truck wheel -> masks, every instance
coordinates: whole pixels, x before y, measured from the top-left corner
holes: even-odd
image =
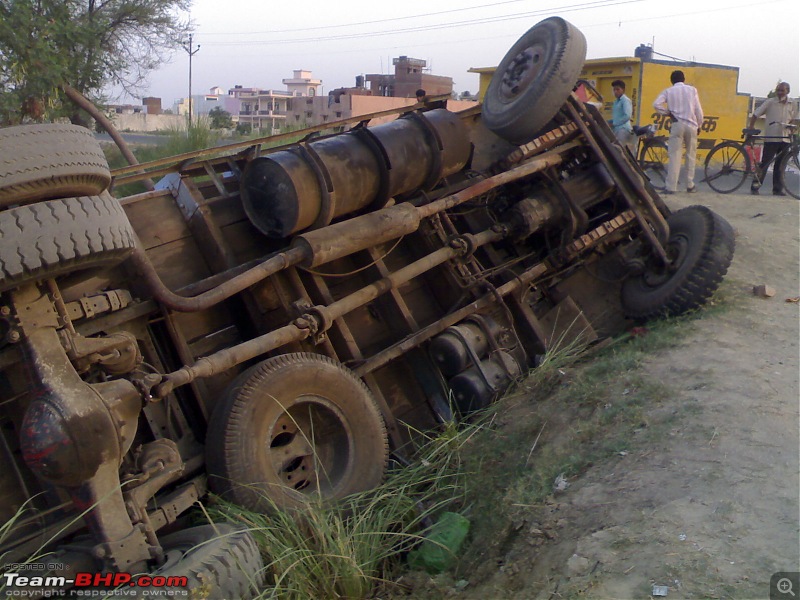
[[[106,192],[96,196],[60,199],[22,206],[0,212],[0,292],[30,281],[53,277],[84,269],[114,264],[126,258],[135,246],[135,238],[130,224],[118,201]]]
[[[108,164],[101,148],[90,130],[80,126],[59,124],[33,124],[0,129],[0,208],[15,204],[26,204],[42,200],[78,196],[95,196],[106,190],[111,182]]]
[[[586,53],[586,39],[576,27],[559,17],[551,17],[536,24],[519,39],[506,54],[495,71],[486,92],[483,105],[482,116],[487,127],[496,134],[514,144],[520,145],[529,142],[555,116],[573,90],[584,64]]]
[[[210,488],[238,505],[263,512],[276,505],[282,508],[300,507],[311,497],[335,500],[376,486],[382,481],[388,457],[388,438],[383,418],[370,392],[361,380],[340,364],[325,356],[307,353],[279,355],[252,367],[233,382],[224,398],[214,410],[206,441],[206,450]]]
[[[630,318],[647,319],[662,316],[676,316],[698,308],[707,301],[718,287],[732,261],[735,245],[733,228],[726,221],[704,206],[690,206],[673,213],[668,219],[670,235],[667,245],[667,252],[672,261],[668,268],[650,266],[640,275],[626,279],[622,288],[622,304],[625,312]]]
[[[166,563],[149,575],[153,577],[188,577],[186,590],[192,592],[192,597],[223,600],[234,598],[245,599],[257,597],[262,590],[264,579],[264,565],[257,544],[249,532],[229,524],[217,524],[193,527],[167,535],[160,539],[166,558]],[[141,588],[132,587],[125,590],[140,598],[136,592],[145,592],[148,596],[155,587]]]

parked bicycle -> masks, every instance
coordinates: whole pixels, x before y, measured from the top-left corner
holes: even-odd
[[[652,124],[633,128],[634,133],[638,138],[638,148],[637,155],[639,164],[655,189],[660,190],[666,189],[667,166],[668,160],[668,150],[665,136],[655,136],[656,126]]]
[[[785,139],[760,135],[761,129],[742,129],[743,141],[725,139],[714,146],[707,156],[705,162],[705,182],[714,190],[720,193],[731,193],[740,188],[748,176],[752,176],[760,186],[763,182],[759,178],[756,148],[765,141]],[[795,124],[784,124],[793,130],[788,149],[777,156],[773,168],[773,176],[782,172],[786,192],[795,198],[800,199],[800,162],[798,158],[799,144]]]

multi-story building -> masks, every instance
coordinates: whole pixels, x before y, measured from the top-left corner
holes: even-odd
[[[445,94],[451,94],[453,90],[453,80],[449,77],[433,75],[426,72],[427,61],[406,56],[402,56],[393,59],[394,74],[366,74],[367,85],[373,96],[380,96],[406,98],[414,98],[416,90],[424,89],[429,96]]]
[[[282,82],[286,86],[289,93],[293,96],[317,96],[322,80],[312,78],[311,71],[303,70],[293,70],[294,77],[283,79]]]
[[[228,92],[230,112],[235,122],[249,126],[252,130],[271,134],[280,132],[285,125],[289,101],[294,96],[292,92],[281,90],[263,90],[259,88],[247,88],[237,85]]]

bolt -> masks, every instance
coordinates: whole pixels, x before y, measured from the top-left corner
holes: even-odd
[[[6,316],[10,315],[11,311],[10,307],[3,305],[5,306],[0,306],[0,315],[5,316]]]
[[[19,342],[21,336],[18,330],[12,330],[7,333],[7,338],[10,343],[14,343]]]

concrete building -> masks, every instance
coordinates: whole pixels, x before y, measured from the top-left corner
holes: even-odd
[[[282,79],[282,83],[286,86],[289,93],[293,96],[317,96],[323,80],[313,79],[311,71],[303,70],[293,70],[294,75],[293,78]]]
[[[433,75],[425,72],[427,64],[425,60],[413,58],[406,56],[401,56],[393,60],[394,74],[366,74],[367,87],[371,92],[373,96],[408,98],[414,98],[417,89],[424,89],[428,96],[451,94],[453,90],[453,80],[449,77]]]
[[[234,86],[228,93],[227,111],[231,113],[235,122],[243,125],[247,125],[254,131],[262,132],[268,135],[280,132],[286,123],[286,117],[289,107],[289,102],[294,96],[292,92],[281,90],[265,90],[258,88],[245,88],[241,86]]]

